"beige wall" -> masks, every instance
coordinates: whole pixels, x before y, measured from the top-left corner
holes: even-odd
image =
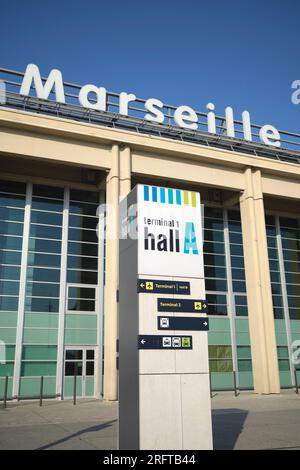
[[[55,163],[70,169],[70,175],[64,174],[65,181],[76,179],[75,168],[91,168],[99,172],[99,182],[106,180],[107,199],[117,211],[108,222],[114,227],[115,223],[119,200],[131,190],[131,178],[150,178],[166,184],[188,185],[223,189],[237,196],[236,202],[240,197],[245,255],[247,288],[249,303],[249,320],[251,336],[255,391],[259,393],[279,393],[279,385],[275,338],[264,216],[264,198],[281,200],[281,206],[300,203],[300,165],[273,160],[214,148],[112,129],[55,118],[0,108],[0,162],[18,156],[19,167],[17,171],[7,165],[0,170],[7,175],[19,173],[38,177],[35,165]],[[118,281],[118,249],[116,241],[107,245],[108,261],[106,267],[107,284],[105,290],[105,380],[104,384],[105,398],[113,400],[117,398],[116,363],[116,345],[118,308],[115,297]],[[56,175],[50,172],[48,176],[52,178]],[[27,166],[30,161],[31,169]]]

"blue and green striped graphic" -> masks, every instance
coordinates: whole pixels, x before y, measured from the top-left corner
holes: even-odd
[[[149,202],[155,202],[163,204],[178,205],[185,205],[189,206],[196,207],[197,202],[196,193],[194,192],[176,189],[160,187],[144,185],[144,201]]]

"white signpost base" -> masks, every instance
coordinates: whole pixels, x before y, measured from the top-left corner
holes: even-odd
[[[122,226],[126,228],[120,243],[119,385],[119,449],[174,450],[212,449],[212,437],[208,350],[205,292],[203,271],[202,232],[199,194],[163,188],[146,187],[138,185],[121,204]],[[177,230],[177,240],[170,243],[173,228]],[[152,244],[154,237],[156,243],[161,242],[160,248],[167,248],[160,251]],[[172,203],[168,204],[166,193]],[[137,229],[139,236],[134,238]]]

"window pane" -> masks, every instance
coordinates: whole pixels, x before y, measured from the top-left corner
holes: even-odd
[[[0,249],[23,250],[22,249],[22,237],[4,236],[0,236]]]
[[[28,296],[41,297],[59,297],[59,288],[60,288],[59,284],[50,283],[46,283],[28,282],[26,286],[26,295]]]
[[[230,243],[234,243],[242,245],[243,244],[242,235],[238,233],[230,232],[229,233],[229,237]]]
[[[269,258],[269,262],[270,270],[275,271],[279,271],[279,264],[277,260],[270,260]]]
[[[69,242],[68,247],[68,253],[71,254],[85,256],[93,256],[97,257],[98,255],[98,245],[94,244],[82,243],[73,242]]]
[[[274,227],[267,226],[266,228],[266,232],[268,236],[276,236],[276,228]]]
[[[67,275],[67,282],[71,283],[88,284],[97,284],[97,272],[82,271],[72,270],[68,270]]]
[[[6,266],[0,266],[0,279],[7,280],[19,280],[20,276],[20,268],[16,267]]]
[[[243,269],[234,268],[233,270],[232,268],[232,278],[236,280],[245,280],[245,270]]]
[[[203,246],[203,249],[204,253],[223,254],[224,254],[225,250],[224,245],[225,244],[221,243],[205,242]]]
[[[230,248],[231,255],[243,256],[243,247],[242,245],[232,244],[231,243]]]
[[[36,209],[44,211],[49,211],[62,212],[63,208],[63,201],[51,199],[33,197],[32,202],[32,209]]]
[[[62,233],[62,229],[59,227],[54,227],[41,225],[37,225],[31,224],[30,229],[30,235],[31,237],[44,238],[57,239],[61,239]]]
[[[274,318],[277,319],[283,319],[284,317],[284,312],[282,308],[274,307],[273,306]]]
[[[294,308],[300,308],[300,297],[290,296],[288,296],[288,303],[289,307]],[[299,295],[299,292],[298,293]]]
[[[228,221],[228,225],[229,231],[236,232],[241,232],[241,224],[240,222]]]
[[[18,297],[0,296],[0,310],[3,311],[18,311]]]
[[[2,234],[5,235],[14,235],[23,236],[23,223],[13,222],[8,222],[0,221],[0,229]]]
[[[43,252],[50,253],[55,253],[60,254],[61,250],[61,242],[59,241],[49,240],[37,239],[31,238],[29,241],[29,251]]]
[[[89,242],[98,243],[98,239],[96,231],[92,230],[88,230],[72,229],[73,228],[69,229],[69,240],[76,241]]]
[[[88,229],[96,230],[98,223],[99,222],[98,217],[83,217],[74,215],[70,215],[69,220],[69,226],[72,227]]]
[[[75,268],[79,270],[83,269],[84,270],[97,270],[98,259],[96,258],[83,257],[73,256],[68,256],[68,268]]]
[[[43,224],[48,225],[56,225],[61,226],[62,224],[62,214],[51,213],[47,212],[37,211],[32,210],[31,213],[31,223]]]
[[[37,377],[44,376],[55,376],[56,374],[56,362],[22,362],[21,372],[21,376],[33,376]]]
[[[74,375],[78,376],[82,376],[82,362],[80,361],[76,361],[78,362],[66,362],[65,365],[65,375],[68,376],[74,376]]]
[[[268,247],[272,248],[276,248],[277,246],[277,242],[275,237],[271,237],[269,236],[268,235],[267,240]]]
[[[300,266],[300,251],[287,250],[283,250],[283,256],[285,260],[289,260],[298,262]]]
[[[278,259],[277,249],[269,248],[268,247],[268,251],[269,259]]]
[[[289,272],[295,272],[300,273],[300,263],[289,261],[284,261],[285,270]]]
[[[222,231],[204,230],[204,240],[209,241],[225,242],[224,241],[224,236]]]
[[[232,372],[233,370],[232,361],[226,360],[209,360],[209,365],[211,373],[212,372]]]
[[[94,361],[87,361],[86,366],[86,375],[89,376],[93,376],[94,374]]]
[[[27,273],[27,280],[37,281],[60,282],[60,270],[56,269],[34,268],[28,268]]]
[[[17,251],[0,251],[0,264],[6,264],[17,265],[21,265],[21,252]]]
[[[231,264],[233,268],[244,268],[244,258],[241,256],[231,256]]]
[[[227,307],[226,305],[222,305],[210,304],[208,306],[208,315],[218,315],[227,316]]]
[[[98,205],[94,204],[87,204],[82,202],[78,202],[70,201],[70,214],[87,215],[96,215],[96,213]]]
[[[282,295],[281,286],[281,284],[272,283],[271,287],[272,289],[272,293],[275,295]]]
[[[18,207],[23,208],[25,207],[25,197],[20,195],[21,196],[16,195],[12,195],[0,193],[0,206]]]
[[[232,282],[233,286],[233,291],[236,292],[246,292],[246,283],[241,281],[234,281]]]
[[[226,295],[218,294],[207,294],[206,299],[208,303],[219,304],[225,304],[226,306],[227,302]]]
[[[83,354],[82,350],[78,350],[74,349],[76,350],[66,350],[66,360],[82,360],[83,356]]]
[[[299,284],[300,286],[300,273],[285,273],[286,281],[287,283],[294,284]]]
[[[283,249],[298,250],[299,252],[300,248],[300,242],[299,240],[295,240],[282,238],[282,245]]]
[[[226,279],[226,270],[225,268],[209,266],[205,266],[205,277],[208,278],[221,278]]]
[[[73,299],[69,298],[68,303],[68,310],[71,311],[78,311],[87,312],[89,311],[94,312],[95,310],[95,301],[91,300]]]
[[[273,306],[280,307],[282,306],[282,297],[277,295],[273,295],[272,297],[273,301]]]
[[[19,282],[11,281],[0,281],[0,294],[3,295],[19,295]]]
[[[34,253],[29,253],[28,256],[28,265],[40,266],[51,267],[60,267],[61,261],[61,257],[57,255]]]
[[[207,219],[205,218],[204,222],[204,226],[206,229],[215,230],[223,230],[224,228],[224,224],[222,220],[214,219]]]
[[[270,215],[265,215],[265,218],[266,224],[270,225],[274,225],[275,227],[275,217]]]
[[[226,291],[227,289],[227,282],[226,280],[218,279],[206,279],[205,282],[206,290],[213,291]]]
[[[207,265],[217,266],[221,266],[225,267],[225,256],[221,255],[217,255],[207,254],[204,253],[204,264]]]
[[[24,210],[22,209],[18,209],[10,208],[0,207],[0,219],[2,220],[6,220],[23,222],[24,218]],[[2,222],[1,225],[2,227]]]
[[[279,272],[271,271],[270,274],[271,278],[271,282],[280,283],[280,274]]]
[[[86,355],[87,359],[92,360],[94,359],[94,350],[87,350]]]
[[[58,299],[48,298],[36,298],[26,297],[25,302],[25,311],[32,312],[59,312],[59,301]]]
[[[238,360],[238,370],[241,372],[251,372],[252,370],[252,361],[250,360]]]
[[[27,345],[28,346],[23,346],[22,355],[22,359],[25,360],[56,360],[57,356],[57,346],[50,346],[30,345],[31,346]]]
[[[292,296],[294,295],[299,296],[300,294],[300,285],[293,285],[287,284],[286,286],[287,290],[287,294]]]
[[[250,346],[237,346],[237,355],[238,359],[247,359],[251,358],[251,350]]]
[[[300,308],[289,308],[289,316],[291,320],[300,320]]]
[[[232,350],[231,346],[225,345],[210,345],[208,346],[209,352],[209,358],[213,358],[226,359],[232,358]]]
[[[95,299],[95,288],[72,287],[71,287],[69,287],[69,297],[72,298],[91,299]]]
[[[236,305],[240,305],[247,306],[247,297],[245,296],[237,296],[236,294],[235,299],[235,303]]]
[[[248,316],[248,310],[247,306],[238,306],[234,307],[236,308],[236,316]]]
[[[279,369],[281,371],[289,371],[290,369],[289,362],[288,360],[284,360],[280,359],[279,361],[278,359]]]

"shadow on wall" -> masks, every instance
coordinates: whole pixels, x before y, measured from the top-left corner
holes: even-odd
[[[233,450],[239,437],[243,430],[244,424],[248,415],[248,411],[245,410],[232,408],[233,409],[224,409],[212,410],[212,418],[213,434],[214,450]]]

